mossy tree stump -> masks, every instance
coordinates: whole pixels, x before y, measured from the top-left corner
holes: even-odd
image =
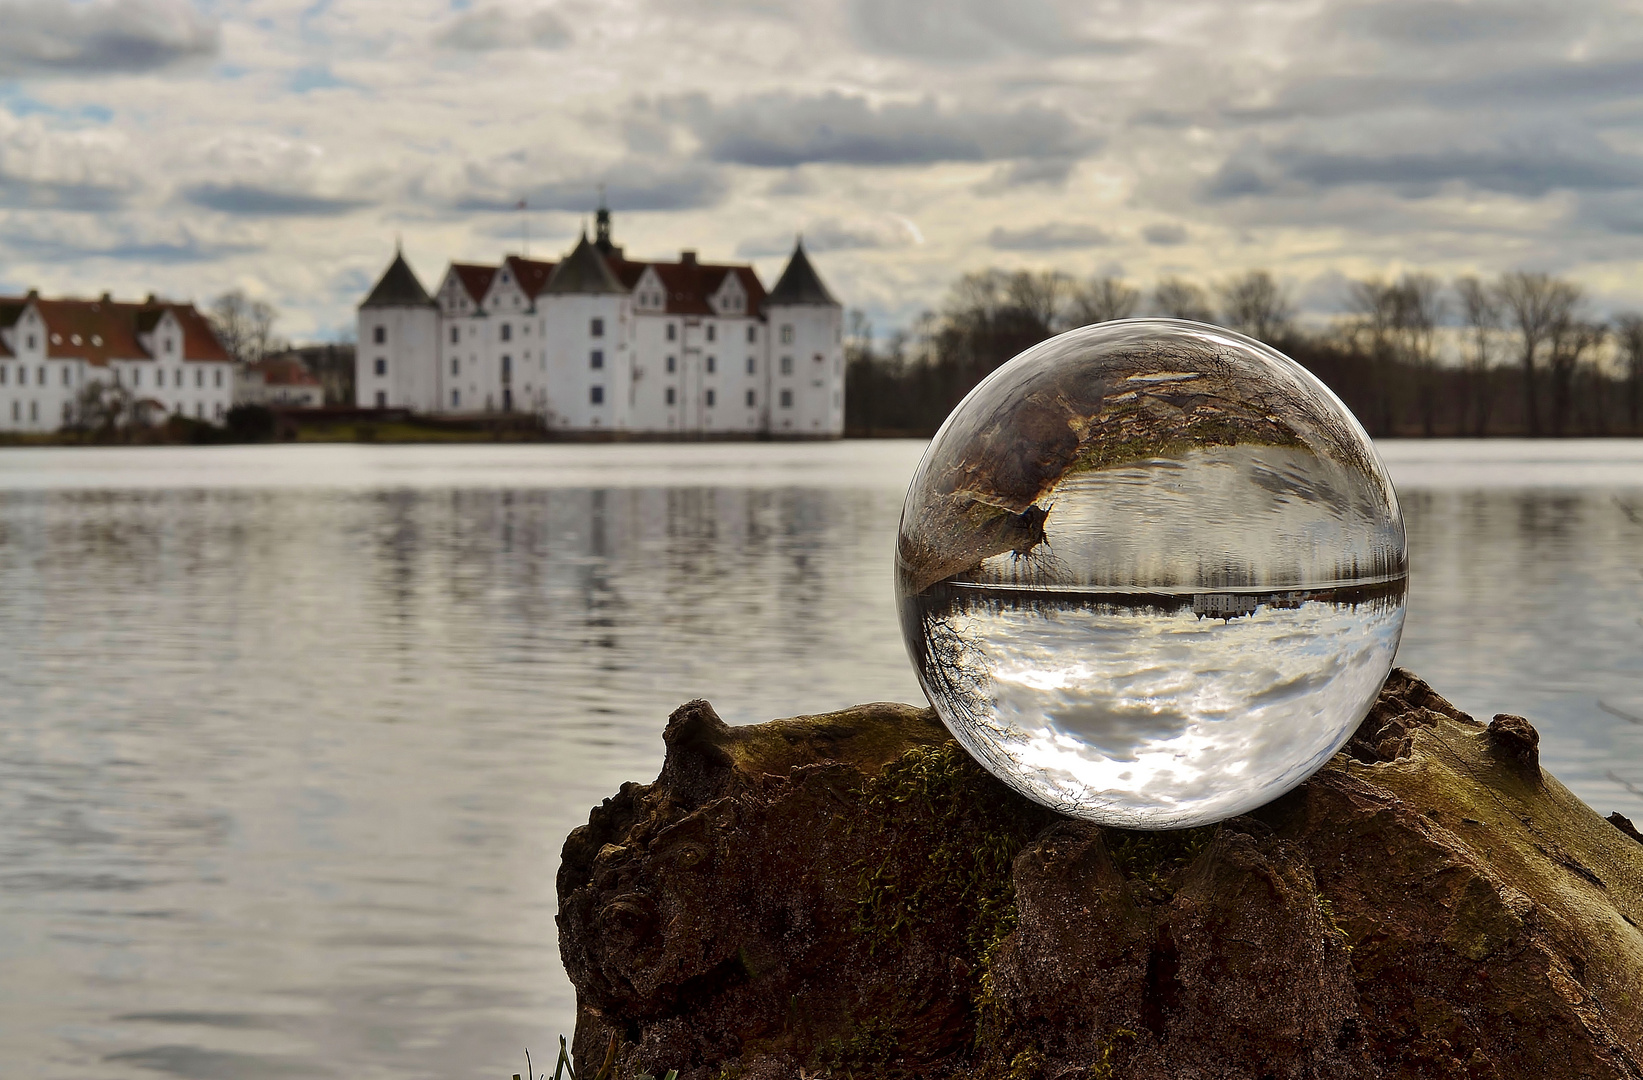
[[[598,1067],[614,1042],[616,1078],[678,1069],[681,1080],[815,1076],[1032,1078],[1617,1077],[1643,1078],[1643,844],[1595,813],[1539,768],[1533,728],[1519,717],[1476,723],[1409,673],[1396,671],[1347,749],[1300,789],[1251,815],[1199,830],[1133,833],[1069,821],[1020,798],[972,763],[927,710],[883,704],[741,728],[726,727],[704,701],[682,706],[666,727],[667,760],[655,784],[627,784],[567,840],[559,876],[561,953],[578,993],[577,1061]]]

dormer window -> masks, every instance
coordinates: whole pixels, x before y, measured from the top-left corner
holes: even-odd
[[[174,350],[174,341],[170,338],[165,338],[163,344],[164,352],[168,355],[172,354]]]
[[[27,347],[29,350],[33,350],[37,348],[37,336],[31,333],[27,337]]]

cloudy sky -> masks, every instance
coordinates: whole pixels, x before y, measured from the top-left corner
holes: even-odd
[[[1248,267],[1270,267],[1315,314],[1341,307],[1343,277],[1421,268],[1445,274],[1535,267],[1576,277],[1605,311],[1643,302],[1643,4],[1609,0],[1278,0],[1250,3],[1216,0],[707,0],[0,0],[0,292],[166,294],[203,300],[235,286],[275,303],[294,339],[347,334],[354,305],[391,255],[396,236],[428,285],[451,259],[490,260],[521,247],[525,198],[534,254],[557,253],[573,241],[604,183],[629,253],[660,258],[694,246],[706,258],[751,260],[770,284],[799,231],[837,294],[888,330],[936,301],[957,271],[993,265],[1122,274],[1144,287],[1166,273],[1211,280]]]

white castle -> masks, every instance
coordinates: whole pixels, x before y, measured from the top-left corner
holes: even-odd
[[[499,266],[452,263],[432,299],[399,254],[358,309],[357,405],[446,414],[535,412],[548,427],[562,431],[841,437],[843,430],[842,310],[797,244],[784,272],[768,295],[751,266],[702,263],[688,250],[675,262],[629,260],[611,240],[609,210],[599,207],[594,241],[583,235],[573,251],[557,263],[507,256]]]

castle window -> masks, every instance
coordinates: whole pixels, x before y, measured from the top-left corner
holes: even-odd
[[[824,362],[825,358],[823,354],[819,353],[815,353],[813,358],[815,362],[820,363]]]
[[[746,368],[747,374],[756,374],[757,367],[756,364],[756,358],[751,355],[747,357]]]
[[[716,402],[716,394],[714,389],[707,389],[705,392],[705,405],[710,408],[715,406]]]
[[[379,325],[374,328],[373,335],[373,342],[377,344],[382,344],[386,342],[386,327]]]
[[[791,356],[782,356],[780,359],[780,373],[783,375],[791,375],[793,372],[793,361]]]
[[[747,390],[745,395],[746,405],[749,408],[753,408],[756,403],[756,398],[755,391],[751,389]]]
[[[504,383],[508,382],[511,377],[511,355],[504,354],[501,358],[501,378]]]
[[[793,395],[791,390],[784,389],[780,393],[780,406],[785,409],[792,407],[793,401]]]
[[[604,334],[604,319],[595,317],[590,320],[590,336],[595,337],[602,337]]]
[[[500,340],[505,341],[511,341],[511,325],[507,323],[502,323],[500,329]]]
[[[9,366],[5,365],[0,365],[0,385],[4,385],[7,383],[9,371]]]
[[[452,408],[459,408],[461,399],[460,394],[460,390],[451,390],[451,404]]]
[[[716,327],[710,323],[706,328],[705,334],[707,342],[714,342],[716,339]]]
[[[455,376],[460,374],[460,361],[459,357],[451,357],[450,364],[451,374]]]
[[[387,363],[385,358],[376,358],[374,365],[374,371],[377,376],[385,376],[387,371]]]
[[[459,342],[460,334],[460,327],[452,326],[450,330],[450,341],[454,344]]]
[[[676,324],[668,323],[666,329],[666,340],[671,341],[676,341],[677,331]]]
[[[203,388],[204,382],[204,369],[195,368],[195,384],[197,388]],[[65,376],[67,374],[65,370]]]
[[[708,355],[705,360],[705,371],[710,374],[716,373],[716,357],[712,355]]]
[[[18,370],[18,385],[26,385],[27,381],[27,370],[26,366],[20,364]]]
[[[223,382],[223,372],[221,368],[218,368],[214,374],[214,386],[221,389]]]
[[[141,384],[140,374],[141,376],[141,368],[134,368],[132,372],[132,383],[133,387],[139,387]]]
[[[671,355],[666,358],[666,371],[673,374],[676,370],[676,357]]]
[[[590,353],[590,367],[595,370],[604,368],[604,356],[603,351],[595,349]]]
[[[29,334],[27,337],[27,348],[30,350],[34,350],[37,346],[37,337],[33,334]]]
[[[747,339],[748,343],[756,343],[757,337],[757,327],[751,325],[747,327]]]
[[[163,387],[165,383],[164,374],[164,369],[156,369],[156,385],[159,387]]]
[[[665,403],[670,406],[676,404],[676,392],[674,387],[667,387],[665,390]]]
[[[594,405],[602,405],[604,402],[604,387],[597,385],[590,387],[590,402]]]
[[[174,350],[174,341],[169,338],[165,338],[163,344],[164,352],[169,356]]]
[[[375,404],[377,408],[386,408],[387,404],[387,397],[385,391],[377,391],[375,395]]]
[[[794,327],[790,324],[786,324],[781,327],[780,332],[780,340],[782,344],[791,344],[794,340]]]

